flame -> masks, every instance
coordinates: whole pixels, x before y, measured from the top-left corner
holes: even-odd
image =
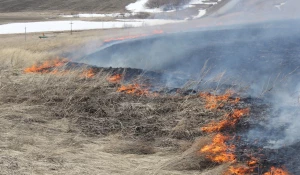
[[[94,77],[95,75],[95,73],[93,69],[91,68],[85,71],[81,74],[81,77],[90,78]]]
[[[230,90],[227,90],[225,94],[223,95],[213,95],[209,93],[200,93],[200,97],[204,98],[206,102],[205,108],[210,110],[218,108],[223,107],[226,102],[230,102],[235,104],[239,102],[240,100],[240,98],[237,98],[233,100],[230,100],[230,98],[233,94],[234,93]]]
[[[49,60],[48,60],[39,65],[37,64],[32,65],[34,66],[29,67],[24,70],[25,73],[49,73],[53,71],[56,71],[52,69],[59,67],[60,67],[64,65],[69,61],[67,59],[63,59],[55,58],[57,59]]]
[[[226,142],[229,138],[219,133],[213,138],[213,142],[209,145],[204,146],[199,152],[206,154],[206,157],[214,162],[218,163],[231,162],[235,163],[236,159],[236,155],[234,153],[235,149],[235,145],[227,145]],[[227,128],[231,128],[235,127],[240,118],[244,116],[249,115],[250,109],[246,108],[244,109],[236,109],[229,113],[224,115],[224,119],[218,122],[212,122],[205,126],[200,129],[204,132],[220,132]],[[233,93],[231,91],[227,91],[224,95],[213,95],[209,93],[200,93],[200,97],[204,98],[206,102],[206,108],[210,110],[216,109],[224,106],[226,102],[229,102],[235,104],[239,102],[241,98],[236,98],[233,100],[230,99]],[[230,166],[228,170],[222,174],[226,175],[249,175],[253,173],[258,164],[259,160],[254,157],[249,157],[250,159],[246,165],[234,166]],[[264,175],[289,175],[288,171],[280,168],[271,167],[270,171],[263,174]]]
[[[253,169],[250,168],[245,166],[237,166],[239,167],[230,166],[228,170],[223,174],[226,175],[244,175],[249,174],[254,171],[253,170]]]
[[[136,84],[129,84],[127,85],[122,85],[122,86],[118,88],[117,92],[124,92],[128,94],[143,95],[148,95],[149,93],[148,89],[145,89],[140,86],[142,85]]]
[[[224,120],[223,120],[219,122],[212,122],[208,124],[208,125],[201,128],[201,129],[203,132],[207,132],[209,133],[218,131],[218,132],[224,129],[225,128],[233,127],[236,124],[233,122],[229,121],[226,119]]]
[[[235,155],[231,152],[234,152],[235,148],[235,146],[234,145],[230,145],[228,146],[225,142],[229,139],[228,137],[221,134],[217,134],[213,139],[213,142],[209,145],[204,146],[200,151],[202,153],[206,154],[206,157],[214,162],[221,163],[227,162],[231,162],[235,161]]]
[[[212,132],[219,132],[225,129],[230,128],[234,128],[237,123],[241,117],[249,114],[250,110],[249,108],[244,108],[246,109],[237,109],[230,113],[225,115],[225,119],[224,119],[219,122],[212,122],[208,124],[208,125],[201,128],[202,131],[205,132],[211,133]]]
[[[164,31],[162,30],[155,30],[150,34],[145,34],[133,35],[127,36],[116,38],[112,38],[104,40],[104,42],[120,41],[132,39],[140,38],[148,36],[160,34],[164,33]]]
[[[134,35],[122,37],[116,38],[112,38],[104,40],[104,42],[119,41],[131,39],[134,39],[148,36],[148,34],[142,34],[138,35]]]
[[[110,77],[107,78],[107,80],[111,83],[119,83],[121,81],[122,77],[122,75],[121,74],[117,74],[115,75],[114,75]]]
[[[250,167],[255,167],[258,163],[258,159],[253,157],[251,157],[251,160],[247,162],[247,165]]]
[[[162,30],[155,30],[154,29],[153,34],[161,34],[165,32]]]
[[[272,167],[271,166],[271,170],[268,172],[264,173],[264,175],[289,175],[289,173],[285,170],[280,168]]]

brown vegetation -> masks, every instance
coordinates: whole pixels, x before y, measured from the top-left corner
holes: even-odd
[[[233,131],[240,117],[248,113],[249,109],[233,110],[233,108],[241,99],[232,97],[232,93],[227,92],[223,95],[216,95],[205,93],[194,95],[184,95],[179,91],[174,94],[152,94],[146,87],[140,86],[138,93],[127,93],[121,89],[124,82],[124,74],[99,71],[95,72],[85,67],[81,67],[67,73],[55,74],[45,70],[51,69],[55,66],[63,67],[65,60],[56,60],[57,56],[72,53],[76,58],[80,57],[80,52],[74,50],[93,42],[96,46],[102,43],[94,40],[102,40],[112,36],[104,36],[105,31],[94,38],[95,31],[77,33],[73,38],[68,34],[62,33],[48,40],[38,40],[37,34],[29,35],[30,40],[25,42],[22,35],[9,36],[2,36],[0,43],[4,45],[0,51],[1,72],[0,70],[0,146],[1,151],[0,162],[0,169],[2,174],[162,174],[187,174],[220,175],[225,172],[248,171],[245,167],[231,162],[234,158],[224,161],[219,161],[219,156],[225,154],[224,150],[233,150],[226,142],[226,138],[220,139],[221,143],[216,143],[213,138],[217,138],[210,132],[220,132],[226,128]],[[223,147],[221,150],[212,154],[205,150]],[[272,168],[269,173],[284,170]],[[82,72],[86,72],[84,77]]]
[[[147,7],[152,8],[158,8],[163,6],[167,8],[175,8],[175,9],[190,2],[190,0],[149,0],[146,5]]]
[[[41,11],[45,10],[52,11],[50,10],[64,12],[68,11],[83,12],[120,12],[125,11],[125,6],[129,4],[130,3],[135,2],[135,0],[121,0],[123,1],[117,0],[87,0],[83,1],[77,0],[67,0],[62,3],[62,1],[58,0],[50,1],[46,1],[28,0],[24,1],[14,0],[9,0],[5,1],[1,1],[0,4],[0,12],[8,12],[37,11]]]
[[[89,40],[100,39],[101,33],[96,39],[90,36],[95,34],[91,32],[83,32],[71,38],[63,33],[58,37],[40,40],[34,35],[29,36],[30,40],[25,42],[23,36],[2,36],[1,43],[5,43],[0,52],[1,71],[0,76],[0,130],[1,134],[0,138],[1,144],[0,169],[2,174],[18,174],[22,173],[41,174],[174,174],[192,174],[202,172],[206,174],[221,172],[223,168],[206,161],[205,157],[195,154],[198,149],[206,142],[199,128],[212,121],[222,117],[223,113],[207,111],[203,100],[197,96],[164,95],[154,96],[137,96],[117,91],[120,86],[114,82],[110,83],[108,80],[111,75],[106,72],[99,72],[90,78],[80,76],[83,70],[79,70],[66,74],[56,74],[24,73],[24,69],[33,65],[37,62],[43,62],[48,59],[54,58],[58,55],[72,52],[74,48],[80,47]],[[191,146],[197,136],[201,139]],[[213,170],[206,171],[207,166]]]

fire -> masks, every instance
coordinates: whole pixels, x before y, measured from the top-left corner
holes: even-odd
[[[93,69],[91,68],[87,70],[82,73],[81,76],[87,78],[91,78],[95,76],[95,73]]]
[[[138,35],[134,35],[122,37],[116,38],[112,38],[104,40],[104,42],[119,41],[131,39],[134,39],[149,36],[146,34],[142,34]]]
[[[111,83],[119,83],[121,81],[122,77],[122,75],[121,74],[117,74],[115,75],[114,75],[110,77],[107,78],[107,80]]]
[[[104,40],[104,42],[120,41],[139,38],[150,36],[153,35],[163,34],[165,32],[162,30],[155,30],[150,34],[145,34],[133,35],[127,36],[116,38],[112,38]]]
[[[200,97],[204,98],[206,102],[206,103],[205,107],[210,110],[218,108],[223,107],[226,102],[230,102],[235,104],[239,102],[240,100],[240,98],[237,98],[233,100],[230,100],[230,98],[233,94],[233,92],[229,90],[223,95],[213,95],[209,93],[200,93]]]
[[[145,89],[140,86],[142,85],[136,84],[130,84],[128,85],[122,85],[122,86],[118,88],[117,92],[124,92],[128,94],[143,95],[148,95],[149,93],[148,89]]]
[[[254,171],[253,170],[253,169],[250,168],[245,166],[237,166],[239,167],[230,166],[228,170],[223,174],[226,175],[244,175],[249,174]]]
[[[225,142],[230,138],[221,134],[217,134],[213,139],[212,143],[209,145],[204,146],[200,151],[202,153],[206,154],[206,157],[214,162],[221,163],[227,162],[231,162],[235,161],[235,155],[231,152],[234,152],[235,148],[235,146],[234,145],[230,145],[228,146]]]
[[[66,64],[69,61],[66,59],[62,59],[56,58],[58,59],[48,60],[39,65],[37,64],[32,65],[34,66],[29,67],[24,70],[25,73],[49,73],[53,71],[56,71],[52,69],[59,67],[60,67]]]
[[[289,175],[289,173],[285,170],[280,168],[272,167],[271,166],[271,170],[268,172],[264,173],[264,175]]]
[[[258,163],[258,159],[253,157],[252,157],[250,161],[249,160],[247,164],[249,167],[253,167],[257,165]]]
[[[234,154],[235,150],[235,145],[229,145],[225,142],[230,138],[219,133],[228,128],[234,128],[239,121],[243,116],[249,115],[250,109],[246,108],[244,109],[235,109],[231,112],[225,115],[224,114],[224,119],[218,122],[212,122],[205,126],[201,128],[202,131],[210,133],[213,132],[219,132],[213,139],[212,143],[203,147],[200,152],[205,154],[207,158],[214,162],[218,163],[222,163],[229,162],[236,163],[236,155]],[[229,98],[234,94],[230,91],[228,91],[223,95],[213,95],[209,93],[200,93],[200,97],[204,98],[206,102],[206,108],[210,110],[222,107],[227,103],[231,103],[235,104],[239,102],[241,98],[236,98],[233,100]],[[226,175],[248,175],[252,174],[257,167],[260,160],[254,157],[248,157],[249,161],[244,163],[243,165],[234,166],[230,166],[228,170],[222,174]],[[264,175],[290,175],[287,171],[281,168],[271,167],[270,171],[263,174]]]
[[[161,34],[165,32],[162,30],[155,30],[154,29],[153,34]]]
[[[223,120],[219,122],[212,122],[208,124],[208,125],[201,128],[201,129],[203,132],[207,132],[209,133],[224,130],[222,129],[234,126],[234,123],[229,121],[225,119],[226,120]]]
[[[250,110],[251,109],[247,108],[245,109],[237,109],[230,113],[225,115],[225,119],[224,119],[219,122],[212,122],[208,124],[208,125],[201,128],[202,131],[205,132],[211,133],[212,132],[219,132],[223,130],[228,128],[232,128],[235,127],[235,126],[241,117],[249,114]]]
[[[249,114],[250,110],[249,108],[244,108],[246,109],[238,109],[233,111],[232,115],[229,115],[230,118],[236,119],[240,119],[241,117]]]

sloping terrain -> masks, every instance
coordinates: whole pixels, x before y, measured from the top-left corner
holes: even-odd
[[[198,161],[203,161],[203,156],[198,157],[196,153],[200,146],[208,142],[209,138],[204,137],[192,147],[195,137],[201,135],[200,126],[221,114],[216,115],[204,108],[202,99],[198,97],[162,96],[155,97],[137,96],[117,92],[118,86],[107,82],[108,73],[99,73],[92,79],[79,77],[80,71],[70,74],[54,75],[34,73],[24,74],[24,69],[38,62],[72,51],[72,48],[81,48],[88,41],[104,38],[101,34],[96,39],[93,32],[84,32],[71,38],[66,34],[62,34],[58,37],[40,41],[36,35],[29,35],[30,40],[25,42],[23,36],[2,36],[1,42],[4,46],[0,51],[1,66],[0,89],[0,121],[1,125],[0,164],[0,174],[131,174],[198,174],[201,169]],[[208,170],[202,170],[204,174],[220,174],[226,166],[222,165]],[[180,166],[173,167],[179,160],[185,160]],[[204,117],[199,120],[199,115]]]
[[[41,11],[39,12],[47,11],[51,11],[51,10],[63,12],[94,12],[92,13],[101,12],[103,13],[108,12],[124,12],[125,10],[125,6],[129,4],[130,3],[135,2],[135,0],[87,0],[83,1],[77,0],[68,0],[64,1],[56,0],[47,1],[31,0],[21,0],[23,1],[15,0],[4,0],[0,1],[0,13],[9,12],[16,12]]]

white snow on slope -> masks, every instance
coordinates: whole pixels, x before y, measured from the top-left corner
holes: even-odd
[[[71,29],[71,21],[49,21],[45,22],[39,22],[19,23],[15,23],[0,25],[0,34],[13,34],[24,33],[25,31],[25,26],[26,28],[26,32],[29,33],[39,32],[62,31],[67,31]],[[138,27],[147,26],[160,25],[170,23],[180,22],[182,21],[170,20],[133,20],[129,21],[124,21],[104,22],[100,22],[78,21],[72,21],[72,29],[75,30],[80,30],[103,29],[118,28],[131,27]]]
[[[206,14],[206,10],[199,10],[199,11],[198,15],[194,16],[193,15],[193,19],[195,19],[200,18]]]
[[[158,8],[152,9],[147,8],[146,5],[148,1],[149,0],[138,0],[134,3],[132,3],[126,6],[126,9],[132,12],[143,12],[156,13],[163,12],[162,10]]]
[[[154,13],[158,13],[163,12],[163,10],[159,8],[151,9],[147,8],[146,5],[148,1],[149,0],[138,0],[134,3],[132,3],[127,6],[126,5],[126,9],[132,12],[143,12]],[[181,10],[182,9],[191,8],[191,7],[195,7],[195,5],[199,5],[203,4],[214,5],[219,4],[217,3],[223,0],[219,0],[216,2],[208,2],[204,0],[192,0],[186,5],[182,6]]]
[[[135,13],[113,13],[109,14],[83,14],[67,15],[60,15],[61,17],[70,18],[98,18],[111,17],[116,18],[120,17],[118,18],[123,17],[129,17],[137,14]]]

